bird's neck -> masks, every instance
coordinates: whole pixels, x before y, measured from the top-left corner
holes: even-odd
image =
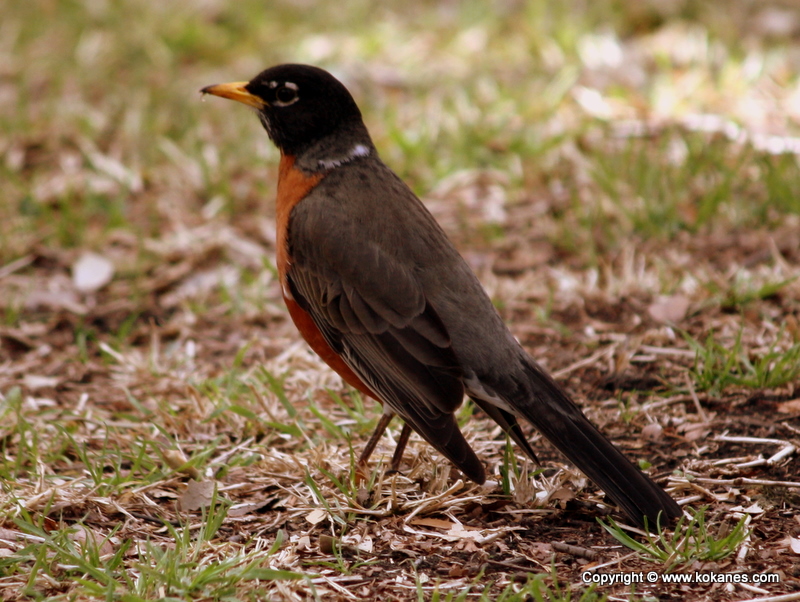
[[[326,136],[315,141],[301,151],[296,154],[296,166],[304,171],[313,173],[331,170],[358,159],[371,156],[376,156],[377,152],[363,123],[345,125]]]

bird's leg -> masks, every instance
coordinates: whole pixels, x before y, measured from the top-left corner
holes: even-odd
[[[358,460],[358,464],[359,468],[366,468],[368,461],[375,449],[379,440],[385,431],[395,414],[386,406],[384,406],[384,411],[373,433],[364,448]]]
[[[385,431],[394,416],[393,412],[384,406],[384,411],[373,433],[364,448],[358,460],[358,465],[359,471],[365,471],[368,461],[375,449],[379,440]],[[399,472],[399,467],[402,461],[403,455],[412,431],[408,424],[404,423],[403,428],[400,434],[391,462],[389,473]]]
[[[395,451],[393,455],[390,467],[390,473],[399,472],[399,467],[402,461],[403,454],[411,433],[411,427],[406,423],[404,423]]]

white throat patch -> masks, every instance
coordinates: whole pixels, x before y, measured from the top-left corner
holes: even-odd
[[[320,159],[317,164],[326,169],[333,169],[353,160],[358,157],[362,157],[369,156],[371,151],[368,147],[362,144],[357,144],[351,148],[345,156],[327,159]]]

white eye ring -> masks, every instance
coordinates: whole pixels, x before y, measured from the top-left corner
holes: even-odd
[[[275,99],[273,102],[274,106],[283,107],[288,106],[298,101],[299,99],[298,90],[298,86],[291,82],[286,82],[280,85],[276,82],[270,82],[270,88],[277,88],[275,92]]]

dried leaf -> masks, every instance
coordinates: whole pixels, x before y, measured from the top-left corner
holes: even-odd
[[[357,549],[362,552],[373,553],[374,547],[374,543],[372,538],[366,535],[361,541],[356,544]]]
[[[681,321],[686,316],[690,303],[688,298],[682,295],[675,295],[671,296],[659,296],[648,308],[649,315],[656,321],[662,323],[676,323]]]
[[[529,553],[536,558],[541,559],[548,559],[552,557],[553,551],[552,545],[548,543],[538,542],[532,542],[529,547]]]
[[[739,512],[749,514],[760,514],[764,513],[764,509],[759,506],[758,503],[755,503],[750,506],[746,508],[740,505],[734,507],[729,510],[732,512]]]
[[[52,377],[33,374],[26,374],[23,378],[23,382],[26,388],[33,390],[44,388],[50,388],[55,387],[60,383],[60,379],[56,377]]]
[[[184,455],[182,451],[178,449],[169,449],[163,451],[163,456],[165,460],[169,467],[174,469],[178,469],[188,462],[188,458]]]
[[[800,413],[800,397],[777,404],[777,410],[779,413],[792,414]]]
[[[704,423],[687,423],[681,426],[677,431],[681,432],[687,441],[696,441],[707,438],[711,432],[708,423],[702,422]]]
[[[232,266],[221,266],[217,268],[197,272],[192,274],[173,291],[162,296],[162,303],[169,308],[177,305],[183,300],[197,297],[207,293],[219,287],[235,288],[238,283],[240,276],[239,270]]]
[[[332,555],[335,551],[339,544],[332,536],[326,534],[320,535],[318,542],[320,551],[320,552],[327,555]]]
[[[460,539],[465,539],[480,540],[484,539],[484,536],[480,530],[475,528],[467,527],[461,524],[453,524],[447,533],[448,536]]]
[[[663,439],[663,428],[660,424],[656,423],[652,423],[645,426],[642,430],[642,436],[646,439],[653,441],[658,441]]]
[[[574,499],[576,495],[575,492],[568,488],[564,487],[561,487],[556,490],[550,494],[549,499],[554,501],[557,500],[568,501]]]
[[[176,499],[180,496],[173,491],[157,488],[149,490],[149,496],[158,499]]]
[[[95,547],[99,546],[99,553],[102,556],[114,553],[114,547],[109,540],[105,539],[104,536],[96,532],[87,526],[83,525],[76,525],[76,530],[69,535],[70,539],[78,543],[81,548],[91,547]]]
[[[32,310],[41,309],[61,310],[63,309],[78,315],[83,315],[87,313],[87,308],[79,300],[75,292],[70,290],[33,290],[25,299],[25,307]]]
[[[744,509],[744,512],[748,514],[761,514],[765,512],[764,509],[759,506],[758,503],[755,503],[750,506]]]
[[[314,525],[318,524],[326,518],[327,514],[325,510],[319,508],[312,511],[305,517],[308,522]]]
[[[98,290],[110,282],[114,273],[114,267],[112,262],[108,258],[92,252],[88,252],[81,255],[72,267],[72,277],[74,286],[80,291],[84,293],[89,293]]]
[[[179,509],[186,511],[198,510],[209,506],[213,497],[215,486],[215,481],[189,481],[185,491],[180,496],[177,501]]]
[[[434,518],[417,518],[409,522],[413,525],[429,527],[438,529],[449,530],[454,527],[454,523],[451,521]]]
[[[165,461],[169,467],[175,470],[179,470],[191,478],[195,479],[199,479],[201,475],[198,469],[193,466],[187,466],[188,459],[180,449],[169,449],[162,452]]]
[[[7,546],[11,543],[22,542],[26,542],[30,540],[31,536],[22,533],[18,531],[4,528],[0,528],[0,547]]]
[[[265,507],[274,503],[274,498],[268,498],[260,501],[248,503],[236,504],[229,509],[227,514],[231,517],[239,517],[253,514]]]
[[[791,537],[787,538],[789,539],[789,544],[790,548],[795,554],[799,554],[800,556],[800,538]]]

